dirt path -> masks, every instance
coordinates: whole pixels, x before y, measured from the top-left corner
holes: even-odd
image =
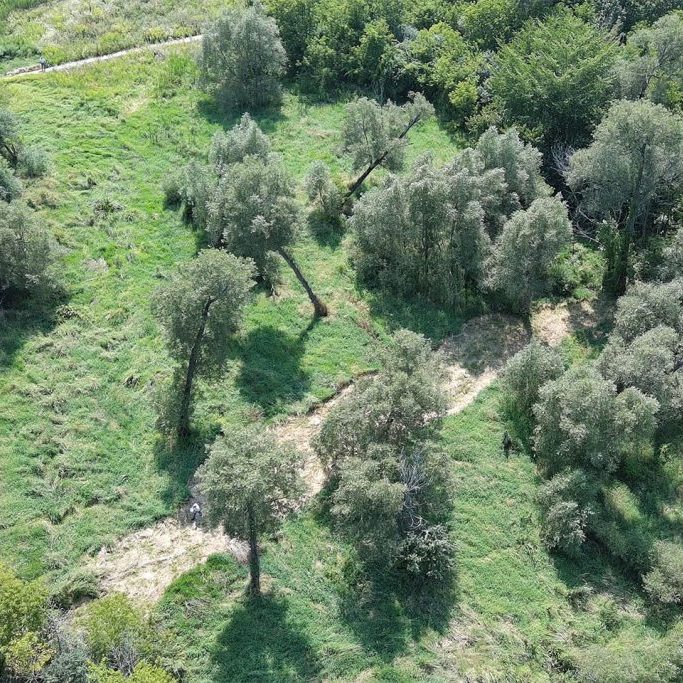
[[[186,523],[167,518],[148,528],[132,533],[101,553],[88,566],[99,578],[101,587],[105,592],[122,591],[134,599],[148,602],[157,600],[172,581],[183,573],[206,560],[210,555],[221,552],[233,553],[241,562],[247,558],[245,545],[215,530],[193,529]],[[447,361],[448,371],[447,391],[450,397],[449,415],[460,412],[474,401],[482,390],[494,381],[507,361],[529,341],[529,332],[518,318],[501,315],[486,315],[466,323],[460,333],[446,340],[442,346]],[[332,399],[322,404],[310,413],[288,419],[272,428],[280,441],[297,446],[304,458],[302,469],[308,487],[306,498],[314,496],[324,484],[324,473],[311,447],[311,441],[328,412],[354,388],[348,384]],[[543,308],[538,324],[534,323],[535,335],[548,343],[556,344],[573,330],[564,306]],[[184,507],[186,511],[193,499]]]
[[[27,74],[39,74],[55,72],[66,71],[100,62],[119,58],[123,56],[148,50],[158,51],[166,47],[171,46],[195,42],[201,40],[203,36],[200,34],[198,35],[170,40],[158,43],[153,43],[135,47],[104,55],[96,56],[48,67],[43,71],[40,70],[39,64],[32,65],[15,69],[6,73],[3,78]]]

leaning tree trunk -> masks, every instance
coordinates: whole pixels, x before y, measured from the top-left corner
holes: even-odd
[[[258,552],[258,548],[255,519],[253,509],[250,505],[247,512],[248,520],[249,562],[250,574],[250,593],[257,598],[261,594],[260,585],[260,561]]]
[[[203,308],[199,327],[193,344],[188,362],[182,393],[178,419],[177,432],[178,438],[183,441],[190,433],[189,417],[193,383],[199,359],[199,351],[204,334],[209,311],[214,299],[208,298]]]
[[[305,290],[314,308],[315,316],[318,317],[326,317],[328,314],[328,308],[317,296],[301,272],[293,257],[283,248],[280,248],[277,253],[281,256],[290,267]]]

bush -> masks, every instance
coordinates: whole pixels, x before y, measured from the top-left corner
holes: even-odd
[[[19,179],[14,174],[14,173],[5,160],[0,157],[0,200],[7,202],[17,199],[22,194],[22,185]]]
[[[654,544],[652,557],[653,567],[643,578],[645,588],[654,600],[666,604],[683,604],[683,548],[682,543],[659,541]]]
[[[223,15],[204,35],[200,65],[203,83],[217,98],[223,107],[232,108],[260,107],[278,102],[281,94],[280,79],[284,72],[286,56],[275,20],[265,15],[262,5],[258,3],[245,8],[235,7],[227,9]]]
[[[165,671],[159,667],[141,661],[135,668],[128,677],[124,676],[121,672],[111,669],[102,664],[99,665],[91,664],[89,668],[89,683],[175,683],[175,679]]]
[[[683,228],[679,228],[671,238],[669,242],[663,250],[661,267],[660,268],[660,278],[667,280],[677,278],[683,278]]]
[[[121,594],[114,594],[92,602],[85,609],[79,620],[91,658],[97,662],[104,660],[116,665],[122,665],[126,662],[136,662],[139,648],[142,643],[145,630],[143,619],[127,597]]]
[[[503,375],[504,386],[511,412],[520,414],[528,418],[532,417],[532,407],[538,401],[539,391],[544,384],[559,377],[563,371],[563,365],[562,360],[558,352],[534,340],[510,360],[507,365]]]
[[[99,590],[98,579],[96,575],[90,572],[83,570],[76,570],[61,581],[54,587],[51,593],[51,600],[54,605],[63,609],[68,609],[79,604],[82,601],[99,597]]]
[[[593,504],[596,494],[596,489],[583,470],[567,470],[554,476],[541,487],[538,494],[538,501],[542,511],[542,527],[541,538],[548,549],[563,552],[569,555],[576,555],[585,541],[588,522],[593,513]]]
[[[52,236],[39,224],[25,205],[15,202],[8,204],[0,203],[0,298],[7,295],[35,295],[44,294],[55,290],[57,286],[56,276],[53,270],[56,250]]]
[[[78,644],[70,643],[63,646],[60,650],[43,671],[44,683],[89,683],[88,674],[88,657],[84,646]]]
[[[27,634],[39,632],[46,622],[47,614],[47,593],[43,584],[39,582],[29,582],[21,580],[7,567],[0,562],[0,657],[7,646]]]
[[[325,218],[332,220],[338,218],[342,205],[342,198],[340,190],[334,183],[331,177],[329,166],[319,161],[312,164],[304,180],[304,188],[309,201],[313,202]]]
[[[217,181],[212,169],[205,164],[193,161],[185,168],[174,174],[170,175],[163,185],[163,189],[167,206],[173,206],[182,205],[183,220],[195,227],[201,229],[205,228],[208,220],[209,204]]]
[[[25,146],[20,149],[17,164],[19,169],[26,177],[41,177],[47,174],[50,169],[50,160],[46,152],[40,148],[29,146]]]
[[[210,160],[220,175],[228,166],[242,161],[248,156],[254,156],[264,161],[268,158],[271,148],[270,141],[250,115],[245,113],[238,124],[226,132],[219,131],[214,136],[210,153]]]
[[[449,537],[448,531],[443,525],[436,525],[417,530],[410,531],[400,545],[398,551],[397,568],[417,580],[426,580],[441,581],[446,579],[454,566],[455,547]]]

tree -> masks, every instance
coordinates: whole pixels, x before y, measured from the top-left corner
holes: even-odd
[[[563,365],[561,356],[557,351],[534,340],[509,360],[505,368],[503,379],[505,392],[509,398],[509,404],[515,411],[529,419],[532,415],[532,409],[538,400],[540,390],[547,382],[557,379],[563,373]]]
[[[18,295],[44,295],[55,291],[58,286],[58,279],[54,271],[55,258],[57,252],[55,243],[49,232],[40,225],[26,206],[15,201],[9,204],[0,201],[0,304],[7,296]]]
[[[596,221],[604,220],[613,221],[620,230],[620,247],[613,262],[608,264],[608,284],[618,293],[624,293],[627,283],[630,251],[638,230],[644,235],[651,229],[653,220],[680,196],[683,179],[683,120],[659,105],[643,101],[616,101],[595,131],[590,146],[572,154],[566,176],[570,188],[579,193],[582,210]]]
[[[347,105],[342,134],[344,151],[352,155],[354,171],[364,169],[360,175],[350,186],[345,196],[345,200],[357,192],[365,180],[376,167],[382,166],[392,170],[399,170],[403,165],[407,134],[418,123],[433,115],[433,106],[419,93],[410,93],[408,102],[401,106],[389,102],[382,106],[374,100],[362,97]]]
[[[18,198],[22,193],[22,185],[20,180],[16,177],[4,158],[0,158],[0,201],[9,202]]]
[[[182,265],[156,293],[153,303],[153,312],[165,330],[170,352],[179,364],[174,389],[180,395],[172,397],[170,414],[162,416],[162,421],[172,418],[179,439],[185,438],[190,432],[189,423],[195,376],[222,362],[228,337],[236,332],[253,282],[254,267],[251,261],[217,250],[203,250],[197,257]]]
[[[541,141],[546,152],[555,144],[574,146],[583,143],[611,98],[613,90],[611,70],[616,54],[616,46],[609,36],[593,25],[586,23],[567,10],[553,14],[544,21],[529,21],[496,55],[489,84],[494,106],[502,113],[504,124],[521,126],[526,133]]]
[[[17,164],[21,147],[19,139],[19,123],[15,115],[7,109],[0,108],[0,153],[13,167]]]
[[[448,468],[446,458],[433,442],[446,406],[442,383],[444,372],[442,357],[433,352],[423,336],[404,330],[396,333],[381,360],[382,369],[378,375],[363,382],[327,416],[314,443],[316,451],[332,476],[332,513],[340,530],[359,544],[370,557],[388,562],[396,562],[410,573],[420,570],[434,578],[442,577],[450,562],[453,550],[441,525],[448,509]]]
[[[305,178],[304,183],[305,191],[309,201],[314,202],[318,209],[324,217],[330,220],[338,218],[340,213],[342,203],[341,198],[341,194],[331,177],[330,171],[328,166],[322,162],[316,161],[311,166]]]
[[[613,383],[601,377],[593,366],[572,368],[557,379],[547,383],[540,389],[538,402],[534,408],[536,423],[534,448],[545,472],[551,476],[566,468],[580,467],[590,474],[603,479],[616,470],[626,452],[635,452],[649,444],[656,425],[655,416],[658,406],[655,399],[646,396],[636,389],[630,388],[618,393]]]
[[[564,203],[558,197],[536,199],[526,211],[518,211],[506,222],[500,235],[495,244],[489,266],[489,284],[495,290],[500,290],[511,304],[521,311],[528,311],[533,300],[548,291],[550,268],[561,251],[570,244],[572,236],[571,226]]]
[[[279,526],[286,511],[293,507],[303,488],[299,472],[300,456],[296,452],[281,445],[268,433],[258,426],[236,429],[218,438],[210,448],[208,459],[200,468],[197,475],[199,487],[207,501],[207,520],[214,526],[221,525],[227,534],[249,541],[250,589],[253,595],[260,596],[260,567],[258,541],[263,534],[272,532]]]
[[[628,44],[631,49],[627,53],[617,64],[617,72],[623,97],[630,99],[648,98],[657,103],[681,107],[683,103],[683,90],[680,85],[683,80],[683,13],[672,12],[658,19],[653,25],[640,28],[629,36]]]
[[[240,256],[253,258],[259,273],[265,274],[271,252],[279,254],[292,269],[313,305],[316,316],[326,316],[328,312],[326,306],[316,295],[299,268],[288,248],[294,238],[300,219],[300,210],[294,196],[293,184],[278,155],[271,154],[265,160],[254,156],[247,156],[242,162],[231,165],[230,171],[221,177],[210,204],[207,229],[212,243]]]
[[[229,7],[212,27],[204,34],[200,66],[205,87],[216,96],[220,103],[227,108],[248,107],[260,107],[278,102],[281,94],[280,79],[284,73],[286,56],[275,20],[265,15],[262,5],[257,2],[245,8],[241,7]]]
[[[257,124],[248,113],[243,113],[239,123],[227,132],[218,131],[214,136],[210,153],[210,161],[221,176],[229,166],[242,161],[248,156],[253,156],[263,160],[267,160],[271,150],[270,141]]]
[[[683,227],[681,227],[671,236],[670,240],[663,250],[660,271],[660,276],[664,279],[683,278]]]

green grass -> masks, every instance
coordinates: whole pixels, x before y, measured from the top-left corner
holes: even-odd
[[[183,50],[163,63],[146,54],[71,73],[11,80],[4,84],[12,109],[20,116],[26,141],[43,146],[53,158],[54,173],[28,187],[27,197],[56,235],[65,252],[61,269],[69,295],[57,307],[5,312],[0,337],[0,477],[0,556],[26,575],[69,571],[83,553],[93,552],[127,530],[168,514],[186,493],[187,478],[203,454],[202,442],[223,425],[304,410],[316,401],[330,396],[339,384],[373,366],[377,340],[393,327],[416,323],[437,339],[458,327],[460,319],[420,305],[405,304],[358,290],[344,244],[339,239],[313,238],[304,228],[294,251],[303,270],[334,314],[313,324],[309,301],[286,266],[275,297],[260,293],[248,309],[244,331],[233,341],[223,375],[202,385],[196,415],[200,444],[180,452],[169,452],[157,441],[153,397],[173,369],[149,309],[150,297],[164,273],[195,253],[197,239],[174,212],[163,209],[162,178],[194,156],[205,156],[212,134],[222,125],[232,125],[236,117],[223,118],[193,86],[191,61]],[[346,162],[335,155],[344,104],[309,105],[288,94],[281,110],[257,117],[298,181],[314,159],[325,158],[340,175],[350,174]],[[433,146],[444,158],[456,148],[435,123],[415,132],[413,153]],[[103,199],[120,204],[120,209],[101,216],[93,207]]]
[[[246,568],[221,556],[181,577],[167,592],[157,610],[163,622],[177,635],[179,661],[188,668],[192,683],[235,681],[371,680],[376,681],[558,681],[587,644],[615,648],[634,639],[656,650],[663,643],[662,626],[647,609],[647,600],[595,552],[579,564],[551,559],[541,545],[534,495],[538,483],[533,462],[522,452],[505,461],[501,449],[500,394],[496,388],[486,391],[472,407],[446,421],[443,438],[452,463],[455,480],[453,534],[457,544],[457,573],[448,589],[436,599],[422,599],[387,576],[366,575],[352,548],[345,545],[328,525],[322,503],[287,524],[278,541],[267,545],[263,562],[268,595],[258,602],[245,597]]]

